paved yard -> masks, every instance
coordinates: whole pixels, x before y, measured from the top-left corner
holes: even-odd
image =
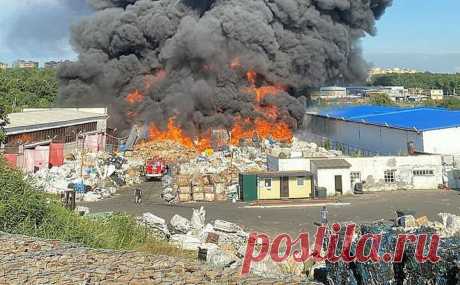
[[[314,222],[319,220],[320,207],[261,208],[247,208],[248,204],[240,202],[233,204],[229,202],[203,203],[189,203],[170,206],[160,199],[160,186],[157,182],[143,184],[144,194],[142,206],[136,206],[134,202],[134,195],[132,189],[120,190],[114,198],[92,203],[81,204],[90,207],[92,213],[105,211],[126,212],[130,214],[139,215],[145,212],[151,212],[168,220],[175,214],[190,218],[193,208],[199,208],[202,204],[207,212],[207,221],[221,219],[245,225],[248,230],[262,231],[273,235],[280,232],[286,232],[295,235],[304,230],[313,234],[315,229]],[[328,206],[329,214],[329,221],[334,222],[354,221],[359,222],[368,222],[382,219],[389,220],[393,218],[395,209],[412,209],[416,211],[418,216],[427,216],[433,220],[438,220],[437,214],[442,211],[460,215],[460,192],[453,191],[445,192],[435,191],[405,191],[365,194],[353,197],[344,198],[339,202],[350,203],[350,205],[334,206]]]

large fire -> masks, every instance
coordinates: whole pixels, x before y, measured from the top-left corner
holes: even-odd
[[[144,101],[144,97],[142,93],[138,90],[134,90],[133,92],[129,93],[129,94],[125,99],[129,104],[133,104],[140,103]]]
[[[209,131],[199,137],[198,139],[194,140],[189,136],[183,132],[181,128],[177,126],[174,118],[170,118],[168,121],[167,128],[164,130],[159,129],[153,122],[149,126],[149,140],[158,141],[174,141],[188,148],[194,148],[199,151],[203,151],[211,147],[211,136]]]
[[[263,99],[269,95],[275,96],[285,89],[280,85],[271,85],[257,86],[258,74],[253,70],[249,70],[246,74],[249,86],[243,89],[242,92],[255,95],[254,110],[264,116],[253,118],[236,118],[230,133],[230,145],[238,145],[243,140],[248,140],[256,138],[263,139],[270,138],[280,141],[290,141],[293,136],[293,132],[287,123],[279,119],[279,111],[277,107],[272,105],[266,104]],[[207,130],[197,137],[193,138],[177,125],[175,118],[170,118],[165,129],[162,129],[153,123],[149,124],[148,137],[149,141],[174,141],[188,148],[195,149],[200,152],[212,147],[212,143],[211,130]],[[163,80],[167,75],[165,71],[160,71],[144,83],[147,90],[155,85],[159,81]],[[128,95],[126,99],[130,104],[139,103],[144,100],[144,96],[137,90]],[[232,69],[241,68],[239,57],[229,64]]]

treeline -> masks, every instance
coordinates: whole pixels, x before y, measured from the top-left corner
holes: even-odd
[[[0,68],[0,105],[7,113],[11,112],[18,111],[22,108],[29,107],[48,107],[53,106],[56,100],[58,92],[58,85],[56,77],[56,70],[52,69],[11,69],[1,70]]]
[[[373,76],[371,80],[371,84],[375,86],[403,86],[407,88],[437,89],[443,89],[445,95],[460,94],[460,73],[454,74],[444,74],[422,73],[416,73],[414,74],[393,74],[377,75]]]

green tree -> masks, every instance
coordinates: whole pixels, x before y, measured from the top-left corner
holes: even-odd
[[[58,85],[56,77],[56,71],[52,69],[8,69],[6,70],[0,70],[0,106],[2,106],[6,112],[11,112],[18,111],[22,108],[27,107],[48,107],[53,106],[56,100],[58,92]]]
[[[370,96],[369,103],[373,105],[394,105],[394,103],[388,95],[383,93],[378,93]]]
[[[7,116],[5,111],[4,110],[2,106],[0,106],[0,143],[4,141],[6,137],[4,128],[8,122]]]
[[[403,86],[407,88],[437,89],[443,89],[444,93],[451,95],[460,89],[460,74],[445,74],[423,73],[417,73],[413,74],[391,74],[377,75],[372,77],[370,84],[377,86]]]

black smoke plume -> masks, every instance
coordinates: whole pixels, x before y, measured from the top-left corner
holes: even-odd
[[[256,85],[279,84],[285,86],[285,92],[264,98],[262,105],[276,105],[279,110],[279,120],[287,122],[294,130],[302,120],[304,111],[304,98],[302,92],[306,88],[340,81],[353,82],[365,79],[367,69],[358,46],[358,40],[367,34],[375,35],[375,22],[391,4],[390,0],[140,0],[89,0],[90,5],[96,10],[95,14],[85,19],[72,29],[72,45],[79,54],[79,61],[62,65],[59,71],[61,104],[87,106],[102,104],[110,106],[112,123],[120,129],[128,129],[135,121],[152,122],[164,127],[169,118],[174,117],[179,125],[193,135],[213,127],[223,127],[230,128],[237,117],[250,118],[265,116],[264,112],[254,107],[255,95],[242,91],[248,84],[245,74],[251,69],[258,73]],[[137,89],[146,97],[132,105],[126,102],[125,96]]]

